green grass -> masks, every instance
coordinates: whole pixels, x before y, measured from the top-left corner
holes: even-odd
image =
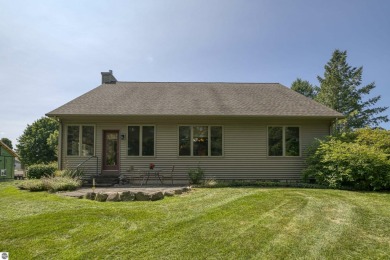
[[[0,183],[0,251],[10,252],[10,259],[146,259],[387,259],[390,254],[390,193],[363,193],[347,191],[286,188],[229,188],[195,189],[190,193],[154,202],[108,202],[104,203],[63,197],[45,192],[36,192],[20,191],[12,183]]]

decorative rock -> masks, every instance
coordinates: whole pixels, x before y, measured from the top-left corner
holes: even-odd
[[[184,192],[180,189],[176,190],[173,192],[176,194],[181,194]]]
[[[107,199],[108,195],[104,193],[97,193],[96,196],[95,200],[101,202],[105,202]]]
[[[84,198],[86,199],[95,200],[96,196],[96,193],[92,192],[89,192],[85,194]]]
[[[166,191],[165,190],[164,195],[169,197],[174,196],[174,192],[170,191]]]
[[[181,189],[183,190],[181,191],[185,192],[189,192],[191,189],[191,187],[185,187]]]
[[[153,201],[160,200],[164,198],[164,196],[163,192],[159,191],[160,192],[153,193],[151,196],[151,200]]]
[[[151,195],[143,192],[137,192],[135,195],[135,200],[140,201],[149,201],[151,199]]]
[[[121,201],[134,201],[135,199],[135,194],[129,191],[126,191],[119,194],[119,196]]]
[[[110,201],[115,202],[120,201],[120,197],[118,193],[117,192],[115,193],[109,193],[107,198],[106,201]]]

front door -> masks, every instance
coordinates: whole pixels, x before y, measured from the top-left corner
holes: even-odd
[[[119,171],[119,131],[117,130],[104,130],[103,133],[103,170],[112,170]]]

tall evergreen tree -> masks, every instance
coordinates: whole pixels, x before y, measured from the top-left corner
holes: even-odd
[[[375,83],[373,82],[365,86],[361,87],[362,79],[363,67],[358,68],[349,66],[347,62],[347,51],[334,50],[330,60],[325,66],[324,77],[317,76],[320,86],[316,100],[321,103],[345,115],[346,118],[338,121],[335,128],[340,131],[348,131],[356,128],[360,128],[368,126],[377,126],[382,122],[389,122],[388,115],[379,115],[389,107],[372,107],[380,100],[380,96],[363,99],[364,95],[368,95],[371,90],[375,88]]]
[[[313,99],[316,97],[318,88],[309,83],[309,81],[303,80],[299,78],[298,78],[292,83],[291,88],[291,89],[305,96]]]

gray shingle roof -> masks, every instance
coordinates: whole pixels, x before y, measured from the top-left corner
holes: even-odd
[[[114,84],[104,84],[94,89],[47,114],[49,116],[82,115],[199,115],[226,116],[265,116],[334,117],[343,117],[340,113],[301,95],[290,89],[278,83],[196,83],[174,82],[118,82]]]

